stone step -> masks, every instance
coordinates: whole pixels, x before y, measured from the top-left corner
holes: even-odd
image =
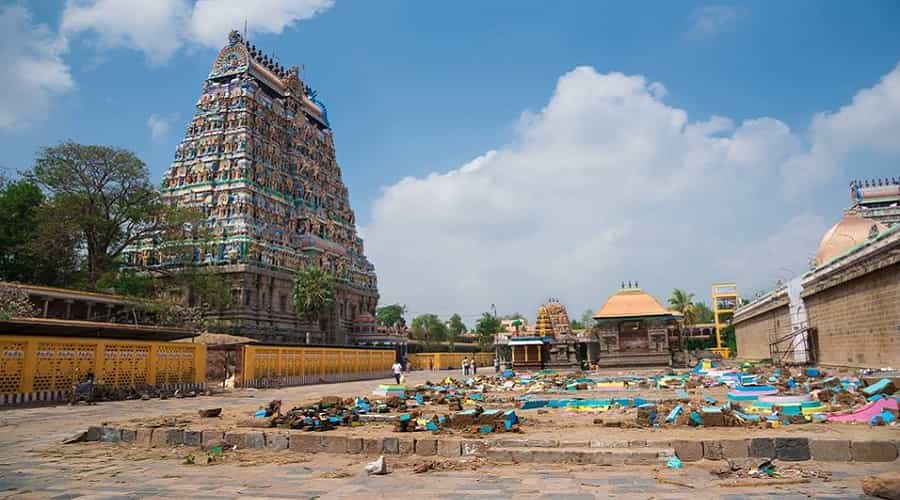
[[[601,448],[608,449],[613,448],[617,449],[624,448],[671,448],[669,441],[624,440],[592,440],[572,441],[548,439],[530,438],[532,439],[500,439],[492,441],[492,446],[504,448],[520,448],[524,447],[531,448]]]
[[[674,450],[670,448],[639,448],[635,449],[619,448],[571,448],[517,447],[506,448],[500,447],[489,447],[482,452],[484,457],[499,462],[530,463],[559,464],[628,465],[654,465],[665,461],[674,455]]]

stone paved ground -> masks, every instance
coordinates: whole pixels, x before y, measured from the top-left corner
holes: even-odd
[[[412,468],[417,462],[388,459],[394,470],[388,476],[370,477],[363,472],[366,457],[325,455],[299,456],[289,451],[274,453],[235,452],[218,465],[184,465],[184,456],[192,452],[202,460],[205,456],[192,449],[147,450],[128,445],[86,443],[60,446],[59,441],[75,431],[108,419],[160,416],[216,406],[263,404],[273,399],[302,400],[332,394],[356,394],[370,391],[375,381],[364,381],[246,392],[231,395],[184,399],[116,402],[87,406],[60,406],[0,411],[0,498],[135,498],[158,497],[187,498],[470,498],[670,498],[674,499],[719,498],[860,498],[862,476],[896,469],[896,463],[846,464],[807,464],[812,468],[832,472],[831,482],[813,478],[809,484],[725,488],[709,471],[716,462],[690,464],[680,471],[659,470],[646,466],[611,467],[583,466],[506,465],[461,462],[451,469],[414,475]],[[410,377],[411,384],[424,381],[431,374],[417,373]],[[658,481],[658,475],[695,488]]]

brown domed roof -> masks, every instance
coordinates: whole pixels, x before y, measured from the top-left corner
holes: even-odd
[[[629,317],[652,316],[661,316],[672,315],[673,313],[662,306],[656,298],[639,288],[626,288],[619,291],[608,298],[606,302],[593,315],[593,319],[624,318]]]
[[[840,221],[829,229],[821,239],[815,259],[815,265],[820,266],[843,254],[852,248],[864,242],[872,236],[886,229],[884,225],[876,221],[856,215],[848,214]]]

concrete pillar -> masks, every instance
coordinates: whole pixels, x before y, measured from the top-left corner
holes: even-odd
[[[46,318],[48,317],[48,314],[50,299],[44,299],[43,302],[43,317]]]
[[[74,301],[72,300],[65,300],[66,308],[65,315],[65,319],[70,321],[71,317],[71,311],[72,305]]]

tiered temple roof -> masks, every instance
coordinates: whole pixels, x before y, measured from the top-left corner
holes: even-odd
[[[200,209],[213,233],[213,244],[196,247],[193,258],[195,264],[229,264],[246,263],[288,272],[310,264],[328,270],[341,282],[360,289],[375,290],[377,285],[374,269],[365,256],[362,239],[358,236],[346,186],[342,182],[325,106],[316,97],[316,93],[301,80],[298,66],[286,68],[233,31],[226,46],[220,51],[207,78],[193,116],[162,184],[163,197],[171,204]],[[126,264],[147,267],[183,264],[161,244],[151,243],[133,248],[126,254]]]

